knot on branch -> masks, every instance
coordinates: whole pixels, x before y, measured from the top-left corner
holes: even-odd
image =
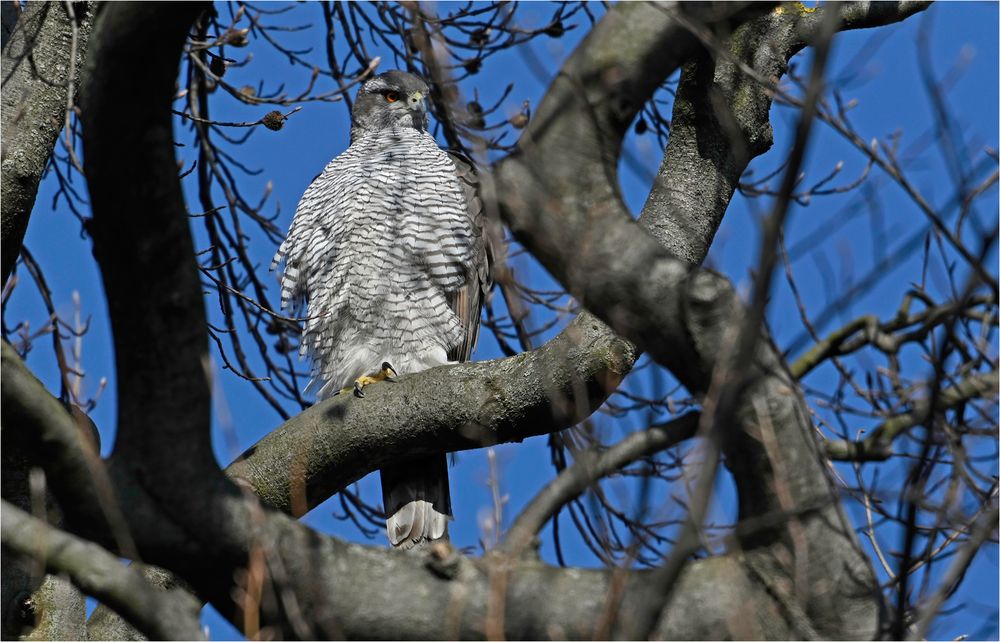
[[[449,542],[439,540],[430,546],[426,563],[426,567],[434,574],[443,579],[450,581],[457,578],[461,569],[462,556]]]
[[[723,333],[739,316],[739,302],[732,284],[723,276],[711,270],[697,270],[690,275],[683,293],[684,323],[696,343],[703,344],[711,342],[716,344],[722,337]],[[716,354],[718,345],[708,350],[708,354]]]
[[[707,269],[695,271],[689,279],[686,293],[689,301],[694,309],[705,311],[713,309],[721,297],[731,295],[733,291],[731,284],[722,275]]]
[[[680,291],[681,323],[693,350],[691,357],[693,367],[685,378],[685,384],[695,389],[704,390],[718,361],[722,347],[732,340],[726,334],[736,331],[742,316],[740,302],[731,283],[722,275],[706,268],[691,272]]]

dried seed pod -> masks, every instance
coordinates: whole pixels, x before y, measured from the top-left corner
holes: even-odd
[[[522,103],[521,112],[510,118],[508,122],[515,128],[520,129],[526,127],[530,120],[531,113],[530,108],[530,102],[526,100]]]
[[[296,346],[292,343],[282,334],[275,343],[273,348],[280,354],[288,354],[292,352],[296,349]]]
[[[236,47],[246,47],[249,43],[248,35],[249,31],[249,27],[242,29],[232,29],[227,31],[223,38],[226,44]]]
[[[211,61],[209,66],[210,70],[215,76],[220,78],[224,76],[227,68],[225,61],[221,58],[217,57],[213,57]]]
[[[473,31],[470,35],[470,43],[474,46],[481,47],[488,43],[489,39],[489,30],[487,29],[480,28]]]
[[[287,116],[276,110],[268,113],[263,117],[261,121],[264,126],[273,131],[277,131],[282,128]]]
[[[484,128],[486,125],[483,115],[483,110],[481,105],[477,101],[472,101],[466,104],[466,109],[468,116],[468,125],[473,128],[480,129]]]
[[[481,69],[482,65],[482,61],[477,58],[472,58],[464,61],[463,66],[466,71],[471,75],[478,73]]]

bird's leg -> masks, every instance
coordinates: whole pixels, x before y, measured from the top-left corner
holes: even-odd
[[[398,375],[392,366],[387,362],[383,362],[380,370],[364,375],[356,379],[352,388],[344,388],[341,392],[353,391],[354,395],[360,398],[365,396],[362,390],[366,386],[386,380]]]

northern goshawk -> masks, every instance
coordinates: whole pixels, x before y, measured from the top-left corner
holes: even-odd
[[[427,131],[427,85],[419,76],[394,70],[368,79],[359,90],[352,112],[351,142],[347,150],[332,160],[306,190],[272,266],[285,262],[281,279],[281,306],[306,316],[301,352],[310,355],[319,399],[353,389],[360,397],[364,386],[396,374],[410,373],[469,358],[478,337],[481,305],[491,286],[490,254],[483,230],[483,205],[476,194],[477,180],[472,164],[462,156],[443,151]],[[446,536],[451,510],[445,454],[414,459],[380,470],[390,543],[405,548]]]

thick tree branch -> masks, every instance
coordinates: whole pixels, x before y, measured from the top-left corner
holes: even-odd
[[[801,4],[787,3],[777,9],[737,27],[728,42],[701,53],[685,63],[674,102],[669,142],[662,165],[648,199],[659,209],[671,213],[646,222],[646,227],[661,243],[668,239],[686,239],[674,255],[691,263],[698,263],[706,253],[741,177],[752,159],[769,150],[773,139],[769,118],[772,96],[756,79],[763,78],[775,82],[786,73],[789,59],[816,38],[824,11],[805,9]],[[841,30],[875,27],[899,21],[928,6],[927,2],[851,2],[834,5],[839,9]],[[753,69],[753,76],[744,73],[743,69]],[[696,24],[700,33],[711,33]]]
[[[686,264],[668,255],[629,218],[615,188],[614,164],[623,129],[613,119],[623,117],[618,105],[643,105],[655,86],[646,83],[662,80],[671,68],[646,61],[640,52],[662,49],[663,21],[698,22],[670,5],[630,5],[595,29],[572,56],[519,143],[520,151],[498,165],[495,197],[514,233],[585,306],[673,371],[694,393],[705,393],[729,332],[742,317],[741,307],[728,288],[706,273],[694,278],[699,287],[688,289]],[[725,451],[740,490],[740,518],[753,518],[802,506],[829,505],[831,491],[821,466],[806,408],[778,353],[766,342],[755,355],[755,371],[738,415],[743,429],[727,436]],[[872,632],[875,621],[873,580],[845,517],[835,508],[817,511],[795,538],[793,559],[811,559],[807,577],[794,568],[796,599],[821,614],[832,611],[813,607],[829,601],[831,595],[814,593],[815,582],[825,583],[831,572],[843,580],[832,591],[850,602],[850,617],[831,616],[812,624],[821,631],[852,630],[858,635]],[[630,47],[606,67],[602,67],[602,45],[624,38],[629,16],[635,21],[627,31]],[[787,543],[784,527],[745,539],[744,546]],[[734,182],[751,154],[743,149],[731,177]],[[689,311],[696,306],[704,324],[690,323]],[[715,232],[710,220],[707,230],[693,235],[704,239]],[[566,149],[573,149],[573,163],[565,163]],[[624,29],[617,39],[609,36],[616,27]],[[836,566],[851,568],[847,575],[835,571]],[[731,188],[715,188],[728,199]],[[780,65],[788,62],[778,47]],[[696,246],[691,256],[705,252]],[[631,248],[625,256],[617,249]]]
[[[824,88],[824,76],[832,39],[838,24],[839,14],[827,11],[811,67],[804,105],[799,117],[780,188],[771,213],[763,223],[752,294],[746,314],[739,320],[738,331],[728,333],[736,338],[733,346],[720,351],[713,374],[713,382],[706,394],[701,424],[707,438],[706,459],[691,498],[688,516],[680,532],[675,549],[652,577],[645,598],[633,607],[633,613],[624,629],[631,638],[647,638],[669,598],[680,571],[700,545],[700,535],[714,486],[719,449],[727,440],[726,429],[730,427],[741,404],[757,406],[767,404],[765,399],[745,399],[743,391],[759,374],[750,369],[761,335],[774,270],[777,263],[777,244],[791,205],[791,198],[805,155],[818,102]],[[764,454],[776,473],[772,478],[766,475],[750,483],[773,485],[778,504],[787,511],[804,504],[795,502],[794,491],[782,493],[782,486],[787,482],[781,456],[767,451],[765,440]],[[738,491],[744,494],[745,490],[737,475]],[[810,427],[806,424],[798,429],[804,432]],[[794,428],[782,427],[785,432]],[[809,595],[804,591],[799,598]]]
[[[6,36],[2,56],[2,109],[0,113],[0,129],[3,141],[1,156],[0,187],[3,197],[0,207],[0,263],[2,281],[6,282],[18,257],[41,177],[49,160],[64,122],[69,86],[77,86],[77,78],[70,78],[71,69],[78,73],[80,64],[72,65],[69,56],[82,60],[86,52],[95,10],[95,3],[76,3],[74,8],[77,24],[75,50],[71,45],[74,36],[70,17],[63,2],[33,2],[27,4],[11,34]],[[10,16],[10,2],[5,2],[4,15],[5,30]]]
[[[89,640],[114,640],[131,641],[147,639],[128,621],[106,604],[99,604],[94,610],[86,623],[86,630]],[[187,587],[179,584],[175,575],[163,569],[133,561],[129,568],[140,574],[153,590],[180,593],[188,591]],[[189,593],[187,597],[170,598],[180,601],[186,600],[197,605],[199,611],[203,603]]]
[[[198,618],[200,604],[184,591],[160,591],[148,583],[137,570],[125,566],[114,556],[94,543],[83,540],[48,525],[4,501],[2,505],[2,539],[4,548],[26,557],[39,559],[51,573],[66,573],[81,590],[114,608],[152,639],[202,639]]]
[[[165,178],[176,174],[170,104],[177,75],[177,59],[191,21],[208,5],[188,2],[167,11],[156,3],[140,3],[119,11],[106,4],[95,28],[85,71],[86,90],[82,103],[86,172],[94,216],[91,228],[95,254],[102,271],[114,338],[118,391],[118,426],[113,457],[126,466],[130,459],[155,468],[159,483],[168,488],[197,474],[217,474],[209,437],[210,397],[206,368],[208,347],[205,310],[188,220],[178,215],[187,211],[177,181]],[[151,65],[148,57],[132,55],[144,48],[170,58],[171,65]],[[137,138],[122,135],[125,128],[142,134]]]
[[[603,324],[592,319],[589,324],[577,323],[538,350],[505,359],[437,368],[412,376],[404,376],[369,391],[363,401],[345,394],[315,405],[267,435],[227,469],[228,474],[247,480],[265,503],[297,516],[368,473],[405,456],[477,448],[561,430],[589,416],[620,383],[636,357],[631,345],[609,333]]]
[[[3,607],[0,622],[0,635],[4,639],[80,639],[86,635],[84,596],[64,577],[43,574],[38,564],[27,559],[5,556],[0,567],[0,603]],[[11,400],[0,400],[0,437],[2,441],[0,451],[3,498],[22,510],[45,514],[50,523],[58,527],[63,521],[62,512],[56,504],[43,472],[36,467],[39,462],[31,457],[36,451],[25,444],[18,437],[20,433],[38,428],[13,421],[10,417],[13,413]],[[3,377],[2,385],[5,394],[12,375],[10,367],[5,362],[2,367]]]
[[[32,464],[44,468],[54,492],[59,499],[67,519],[75,523],[76,527],[96,533],[109,533],[124,554],[135,555],[135,549],[130,537],[108,473],[100,457],[92,426],[85,416],[74,417],[30,372],[11,346],[1,341],[3,381],[0,391],[2,398],[2,427],[3,448],[20,451]]]

